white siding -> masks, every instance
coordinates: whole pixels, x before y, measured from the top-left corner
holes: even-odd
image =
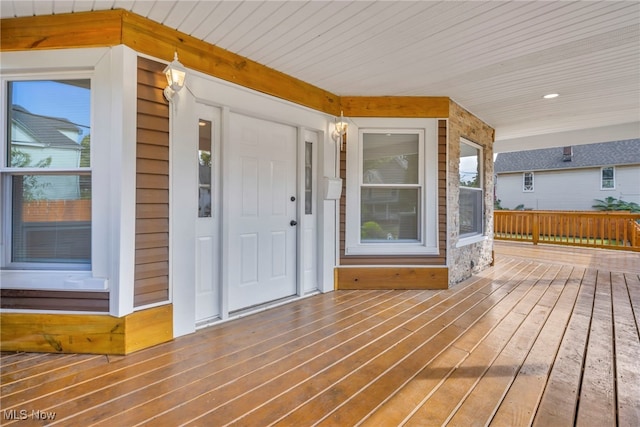
[[[640,203],[640,166],[615,166],[615,173],[616,184],[614,189],[601,190],[600,175],[600,168],[591,168],[557,171],[534,171],[534,192],[523,192],[523,172],[498,175],[496,182],[496,196],[500,201],[503,208],[512,209],[523,203],[526,209],[551,210],[591,210],[596,199],[603,199],[610,197]]]

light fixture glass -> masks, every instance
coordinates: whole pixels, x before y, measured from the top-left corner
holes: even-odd
[[[186,68],[178,60],[178,55],[176,51],[174,55],[174,60],[164,69],[164,73],[167,79],[168,86],[164,90],[164,94],[165,98],[170,102],[173,97],[173,95],[181,90],[185,83],[186,75]]]
[[[337,142],[338,140],[342,140],[343,135],[345,135],[348,127],[347,123],[344,119],[342,110],[341,112],[340,121],[338,122],[336,117],[336,120],[333,135],[333,139]]]
[[[551,94],[544,95],[543,98],[546,99],[550,99],[558,97],[560,95],[557,93],[549,93]]]

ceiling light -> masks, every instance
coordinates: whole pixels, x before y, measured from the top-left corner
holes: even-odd
[[[550,99],[558,97],[560,95],[557,93],[549,93],[551,94],[544,95],[543,98],[546,99]]]

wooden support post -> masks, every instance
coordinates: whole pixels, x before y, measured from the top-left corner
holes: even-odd
[[[532,223],[533,221],[532,228],[532,234],[533,244],[537,246],[539,239],[539,229],[540,231],[539,222],[539,213],[535,212],[532,217]]]

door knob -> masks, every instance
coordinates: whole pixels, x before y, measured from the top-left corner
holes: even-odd
[[[291,220],[290,222],[290,226],[295,226],[297,225],[297,221],[295,220]]]

